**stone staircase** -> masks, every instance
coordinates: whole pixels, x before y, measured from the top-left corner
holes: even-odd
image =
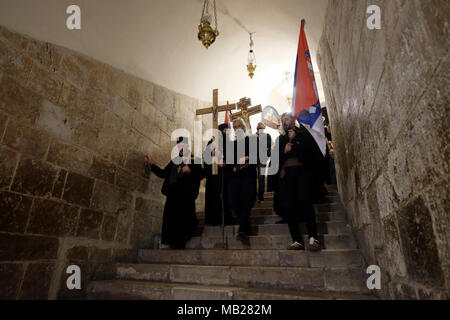
[[[87,289],[88,299],[156,299],[216,300],[272,300],[337,299],[374,299],[366,286],[366,278],[363,260],[350,228],[347,224],[344,210],[340,204],[335,187],[330,187],[330,193],[322,204],[315,204],[320,240],[324,250],[317,252],[284,250],[291,242],[287,225],[274,223],[280,219],[272,212],[273,193],[266,193],[266,200],[256,205],[251,214],[252,231],[247,244],[236,240],[238,226],[226,226],[225,231],[225,250],[221,228],[204,226],[202,218],[196,235],[187,244],[187,250],[139,250],[137,263],[117,263],[115,280],[90,281]]]

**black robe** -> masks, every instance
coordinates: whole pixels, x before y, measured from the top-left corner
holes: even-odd
[[[256,201],[256,194],[257,164],[250,164],[250,158],[252,156],[250,151],[251,139],[254,144],[257,144],[257,137],[253,136],[246,136],[244,141],[234,141],[233,145],[234,149],[234,159],[228,159],[227,155],[224,156],[226,160],[232,160],[231,163],[226,162],[225,171],[225,176],[228,181],[227,186],[228,202],[231,209],[239,219],[239,228],[238,232],[242,232],[249,236],[251,229],[249,219],[251,211]],[[238,154],[238,143],[245,143],[245,154]],[[244,156],[248,156],[249,160],[244,164],[239,164],[239,158]],[[256,163],[258,160],[258,154],[253,155],[256,159]],[[251,151],[256,152],[256,149]]]
[[[322,173],[321,166],[323,165],[324,157],[313,137],[306,128],[301,124],[300,127],[296,127],[295,130],[296,134],[295,138],[291,141],[293,145],[291,151],[287,154],[284,153],[285,146],[290,142],[288,135],[280,135],[279,140],[279,151],[280,169],[286,160],[291,157],[295,157],[313,172],[318,172]]]
[[[204,166],[204,177],[206,178],[205,193],[205,224],[215,226],[222,224],[222,199],[221,197],[222,189],[226,190],[227,179],[224,176],[224,169],[218,166],[218,175],[212,175],[212,165],[205,163]],[[225,212],[224,221],[226,226],[233,224],[233,221],[230,208],[229,209],[227,192],[223,192],[223,204]],[[211,162],[211,148],[212,140],[210,140],[204,153],[204,160],[209,159]],[[225,154],[226,143],[223,143],[223,146],[219,146],[219,150],[223,150]],[[225,135],[223,135],[224,141],[229,138]]]
[[[262,168],[265,172],[265,168],[270,164],[270,161],[264,161],[265,159],[270,160],[272,148],[272,139],[269,133],[262,132],[257,136],[258,148],[257,146],[258,154],[258,165],[257,169],[258,181],[258,196],[259,200],[264,200],[265,179],[266,175],[265,173],[261,174],[261,170]],[[267,183],[268,191],[271,191],[271,175],[268,175]],[[260,150],[261,147],[260,142],[261,138],[266,141],[266,146],[263,145],[263,150]],[[261,153],[265,155],[261,159]]]
[[[161,243],[165,245],[169,245],[173,248],[178,249],[184,249],[186,241],[193,236],[198,224],[198,220],[195,213],[195,201],[199,193],[199,187],[202,176],[202,170],[201,165],[197,164],[191,158],[191,164],[188,165],[192,172],[183,174],[182,170],[185,160],[179,166],[174,163],[181,159],[178,157],[171,161],[163,170],[155,165],[150,166],[151,171],[157,176],[164,179],[163,186],[161,192],[167,197],[164,208],[162,228]]]
[[[282,206],[283,197],[279,194],[282,169],[281,169],[285,162],[289,158],[297,158],[304,166],[308,172],[306,184],[308,185],[308,195],[311,199],[312,202],[320,188],[320,183],[323,187],[322,172],[322,168],[324,157],[313,137],[303,125],[299,127],[294,129],[296,134],[292,141],[289,139],[288,134],[280,135],[278,140],[280,165],[278,185],[277,206],[278,214],[283,217],[287,216],[285,211],[283,213]],[[284,152],[285,146],[291,142],[292,144],[292,148],[290,152],[286,154]]]

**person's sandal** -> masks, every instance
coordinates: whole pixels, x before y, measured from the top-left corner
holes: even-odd
[[[321,249],[319,241],[312,237],[309,240],[309,242],[308,247],[309,251],[314,252],[320,251]]]
[[[304,250],[304,246],[301,243],[295,242],[294,243],[288,246],[287,250]]]

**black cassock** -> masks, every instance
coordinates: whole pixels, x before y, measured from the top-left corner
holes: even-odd
[[[204,166],[204,177],[206,178],[205,193],[205,224],[216,226],[222,224],[222,201],[221,197],[222,189],[226,190],[227,180],[224,176],[224,169],[218,166],[218,175],[212,175],[212,166],[205,163]],[[231,225],[233,221],[230,208],[229,207],[227,193],[223,192],[223,204],[225,211],[224,221],[226,225]],[[210,140],[204,154],[204,160],[209,159],[211,162],[211,148],[212,140]],[[219,146],[219,150],[225,150],[227,144],[223,143],[223,146]],[[227,137],[223,134],[225,140]]]
[[[303,125],[298,128],[294,128],[295,133],[295,137],[291,140],[287,134],[279,136],[279,155],[280,163],[278,193],[278,205],[282,214],[287,220],[290,232],[293,240],[302,243],[303,238],[297,222],[306,222],[306,225],[309,237],[313,237],[317,239],[317,226],[315,212],[313,205],[313,194],[318,182],[322,181],[316,175],[320,170],[324,157],[313,137]],[[291,143],[292,147],[290,152],[284,153],[285,148],[288,143]]]
[[[173,160],[163,169],[155,165],[151,165],[151,171],[157,176],[164,179],[163,187],[161,191],[166,197],[163,216],[162,228],[161,243],[165,245],[169,245],[173,248],[180,249],[185,249],[185,244],[189,238],[193,236],[198,224],[198,220],[195,211],[195,201],[199,193],[199,187],[202,176],[202,169],[200,164],[194,164],[193,158],[188,165],[191,171],[190,173],[183,173],[182,170],[187,160],[183,160],[180,164],[176,165],[181,159],[178,157]]]
[[[248,156],[250,157],[250,140],[253,140],[253,143],[256,147],[257,139],[255,136],[246,136],[244,141],[234,141],[234,158],[232,163],[226,163],[225,172],[225,176],[227,180],[227,186],[228,202],[231,209],[239,219],[239,228],[238,232],[242,232],[249,236],[251,229],[249,221],[251,211],[256,201],[256,185],[257,175],[256,164],[251,164],[247,160],[245,164],[239,164],[239,157]],[[238,143],[244,143],[246,153],[238,155]],[[226,161],[231,160],[225,155]],[[256,161],[258,161],[258,155],[256,155]]]

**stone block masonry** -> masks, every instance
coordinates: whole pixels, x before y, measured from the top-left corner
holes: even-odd
[[[450,37],[449,30],[450,2],[437,0],[357,0],[331,0],[327,9],[326,22],[317,58],[324,86],[332,128],[339,191],[368,264],[380,265],[382,273],[382,288],[379,293],[382,298],[410,299],[441,299],[450,297],[450,248],[449,161],[450,157],[449,132],[450,63],[449,58]],[[366,26],[366,10],[369,5],[378,5],[382,12],[382,30],[369,30]]]
[[[66,268],[71,264],[80,265],[82,274],[82,290],[89,280],[107,277],[115,260],[133,259],[137,248],[151,248],[156,234],[160,233],[164,198],[160,192],[162,182],[153,175],[149,178],[144,175],[143,166],[144,155],[150,152],[161,167],[169,161],[171,148],[170,135],[175,128],[185,128],[194,133],[195,110],[204,103],[135,77],[72,51],[24,36],[0,26],[0,299],[71,299],[84,297],[83,291],[66,289]]]

